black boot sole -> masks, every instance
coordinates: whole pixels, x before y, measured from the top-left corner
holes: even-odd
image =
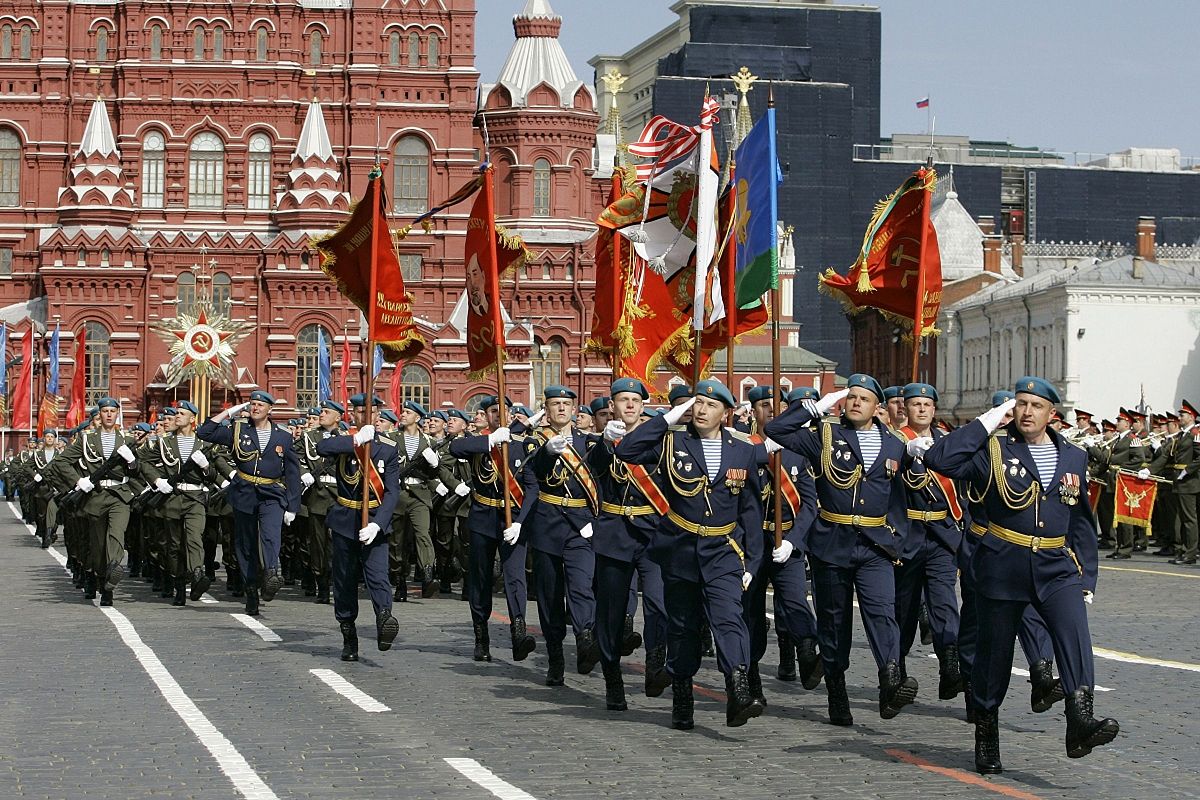
[[[645,688],[645,696],[653,698],[660,697],[671,684],[671,676],[664,670],[654,673],[648,673],[646,677]]]
[[[488,647],[480,648],[477,646],[473,654],[473,660],[477,662],[491,662],[492,658]]]
[[[823,662],[818,656],[815,660],[811,668],[805,667],[803,671],[802,686],[807,690],[811,690],[819,686],[824,676]]]
[[[109,571],[104,584],[104,588],[111,591],[122,581],[125,576],[125,569],[123,565],[117,564]]]
[[[399,625],[398,620],[394,617],[389,617],[379,629],[378,633],[377,646],[380,651],[386,651],[390,649],[399,631]]]
[[[623,639],[621,652],[622,656],[630,656],[637,648],[641,646],[643,640],[640,633],[634,631]]]
[[[548,673],[545,682],[545,686],[556,687],[560,687],[565,685],[565,676],[555,673],[554,674]]]
[[[918,691],[918,685],[914,678],[906,678],[896,690],[892,697],[880,705],[880,716],[884,719],[891,719],[897,716],[901,709],[914,701]]]
[[[1113,741],[1119,733],[1119,725],[1116,720],[1102,722],[1089,736],[1080,742],[1067,742],[1067,754],[1069,758],[1081,758],[1091,753],[1094,748],[1107,744]]]
[[[682,720],[672,719],[671,727],[676,730],[689,731],[694,729],[694,720],[690,719],[686,720]]]
[[[518,643],[514,643],[512,652],[514,661],[522,661],[536,650],[536,639],[531,636],[527,636]]]
[[[964,689],[961,677],[950,678],[942,677],[939,681],[938,695],[940,700],[952,700],[962,693]]]
[[[207,580],[207,579],[198,583],[193,582],[190,592],[190,599],[194,602],[200,601],[203,594],[207,592],[211,585],[211,581]]]
[[[1034,713],[1043,713],[1047,711],[1055,704],[1063,700],[1065,696],[1065,693],[1060,679],[1055,679],[1053,684],[1049,691],[1044,694],[1037,694],[1031,695],[1031,708]]]
[[[977,761],[975,766],[976,772],[982,775],[995,775],[1004,773],[1002,764],[982,764]]]
[[[761,716],[764,709],[762,705],[756,700],[752,700],[749,704],[740,708],[731,713],[727,710],[727,727],[740,727],[744,725],[751,719]]]
[[[272,575],[264,580],[260,595],[261,602],[269,602],[274,599],[278,592],[283,587],[283,580],[277,575]]]

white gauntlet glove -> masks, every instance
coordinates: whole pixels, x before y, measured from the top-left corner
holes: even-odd
[[[511,546],[516,544],[519,540],[522,524],[514,522],[507,528],[503,532],[503,539],[505,543]]]
[[[237,415],[249,407],[249,402],[243,403],[222,411],[212,417],[212,421],[218,423],[218,424],[228,419]]]
[[[315,483],[315,479],[311,473],[306,472],[301,474],[300,479],[304,487],[307,488],[311,487]]]
[[[353,442],[355,446],[360,446],[374,439],[375,435],[375,430],[373,425],[368,424],[359,429],[353,436]]]
[[[295,512],[285,511],[283,515],[283,523],[285,526],[289,526],[293,523],[296,518]]]
[[[818,417],[823,416],[827,413],[848,396],[849,389],[843,389],[823,397],[817,401],[813,401],[813,409]]]
[[[95,487],[91,480],[86,476],[81,478],[77,481],[76,488],[85,493],[91,492]]]
[[[154,481],[155,489],[162,494],[172,494],[173,489],[167,480],[163,478],[159,478]]]
[[[430,448],[425,448],[421,454],[425,461],[432,467],[438,467],[440,463],[440,460],[436,452]]]
[[[370,545],[375,539],[380,531],[380,526],[374,522],[370,522],[358,532],[358,540],[364,545]]]
[[[994,433],[1000,426],[1005,416],[1015,409],[1016,399],[1009,399],[1000,405],[985,412],[976,418],[982,423],[989,434]]]
[[[543,408],[527,418],[526,427],[531,430],[536,429],[544,417],[545,415],[545,409]]]
[[[742,577],[742,581],[743,591],[748,590],[750,586],[753,579],[753,575],[749,572],[744,572]]]
[[[1149,478],[1151,474],[1149,468],[1141,468],[1136,474],[1139,479],[1145,480]]]
[[[209,461],[204,453],[200,449],[195,449],[189,459],[202,469],[207,469],[209,466]]]
[[[566,450],[567,446],[567,439],[561,434],[552,437],[546,441],[546,449],[553,455],[558,456]]]
[[[784,539],[778,547],[773,548],[772,553],[772,559],[774,563],[781,564],[786,562],[793,553],[794,547],[788,540]]]
[[[767,436],[764,440],[764,446],[767,454],[769,455],[784,449],[783,445],[779,444]]]
[[[609,442],[617,442],[626,435],[626,426],[624,422],[619,420],[610,420],[606,425],[603,434],[604,439]]]
[[[123,444],[117,448],[116,453],[118,455],[128,464],[133,464],[135,460],[135,456],[134,454],[127,444]]]
[[[499,444],[506,443],[511,441],[511,433],[508,427],[501,427],[488,434],[488,441],[489,447],[495,447]]]
[[[906,446],[908,454],[911,458],[918,460],[922,458],[926,451],[933,445],[933,437],[925,436],[923,437],[917,437],[908,441]]]
[[[593,527],[591,523],[587,523],[580,531],[580,536],[586,540],[592,538],[593,534]]]
[[[691,408],[694,404],[695,398],[693,397],[663,413],[663,418],[669,427],[678,424],[683,417]]]
[[[1083,593],[1085,603],[1089,605],[1093,604],[1094,598],[1094,593],[1085,589]]]
[[[441,497],[445,497],[449,494],[449,490],[446,486],[442,481],[438,481],[435,485],[435,493]]]
[[[454,492],[458,497],[467,497],[471,492],[471,488],[467,483],[461,482],[455,487]]]

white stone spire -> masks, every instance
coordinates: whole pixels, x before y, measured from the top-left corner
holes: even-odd
[[[495,84],[484,85],[480,100],[486,105],[488,96],[500,85],[507,91],[513,108],[528,107],[528,93],[543,83],[558,95],[558,107],[573,108],[577,93],[583,88],[591,97],[590,107],[594,107],[595,101],[594,90],[578,79],[558,39],[562,20],[554,11],[548,0],[527,0],[525,7],[513,20],[516,40]]]
[[[553,10],[548,0],[528,0],[520,16],[527,18],[546,18],[559,19],[558,15]]]
[[[108,116],[105,102],[101,97],[97,97],[93,104],[84,130],[80,147],[77,153],[87,156],[98,155],[105,157],[112,155],[120,157]]]
[[[321,161],[332,161],[333,153],[321,106],[315,97],[309,104],[306,115],[296,147],[294,157],[302,161],[314,157]]]

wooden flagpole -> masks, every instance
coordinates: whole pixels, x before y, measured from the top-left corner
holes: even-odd
[[[509,425],[507,406],[504,367],[504,349],[500,344],[499,339],[503,332],[503,318],[499,301],[500,297],[499,284],[499,264],[495,230],[494,195],[494,173],[489,159],[484,166],[484,178],[482,190],[485,198],[485,208],[487,216],[488,241],[491,275],[495,292],[491,306],[492,322],[494,333],[492,340],[494,346],[497,375],[497,394],[501,428]],[[503,487],[505,529],[512,525],[512,500],[509,490],[510,473],[507,443],[501,443],[501,476]]]
[[[771,292],[772,364],[772,382],[776,414],[782,409],[781,364],[781,328],[782,296],[781,284],[776,265],[776,273]],[[783,522],[782,505],[787,500],[782,495],[782,452],[777,452],[772,455],[771,467],[772,473],[772,484],[774,536],[775,547],[781,546],[783,537],[782,526]],[[768,88],[768,109],[774,109],[773,82]],[[777,191],[772,183],[772,192]],[[778,266],[778,252],[776,256]]]
[[[370,247],[370,275],[369,282],[370,292],[367,307],[367,355],[364,359],[364,413],[368,419],[373,410],[373,385],[366,378],[373,366],[374,343],[372,325],[377,299],[377,282],[378,232],[376,228],[382,216],[381,209],[382,202],[381,185],[377,183],[374,187],[374,207],[372,211],[372,231]],[[370,523],[369,515],[371,454],[372,442],[367,441],[358,454],[363,491],[360,527],[365,528]],[[380,181],[382,175],[378,159],[369,179],[373,181]]]
[[[911,382],[916,382],[920,380],[919,372],[920,352],[922,338],[924,317],[927,234],[930,223],[931,192],[922,187],[921,191],[926,195],[922,199],[922,224],[919,251],[917,286],[916,308],[914,313]],[[925,170],[933,170],[933,159],[931,154],[927,159]]]

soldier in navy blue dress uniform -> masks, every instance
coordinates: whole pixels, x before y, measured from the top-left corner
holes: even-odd
[[[716,642],[718,666],[727,679],[726,725],[736,727],[761,714],[762,704],[750,694],[748,672],[751,661],[749,632],[743,615],[742,596],[761,566],[763,541],[757,464],[753,446],[723,428],[724,415],[736,404],[731,394],[718,380],[697,382],[692,398],[647,421],[625,436],[615,450],[617,457],[631,464],[656,465],[670,510],[660,519],[649,552],[662,568],[668,624],[667,671],[673,676],[673,728],[687,730],[694,726],[691,680],[699,668],[701,655],[701,618],[707,618]],[[678,424],[689,410],[693,420],[685,427]]]
[[[1097,531],[1087,500],[1087,455],[1047,426],[1060,397],[1054,386],[1042,378],[1027,376],[1017,380],[1014,398],[937,441],[923,457],[929,468],[972,483],[987,512],[987,532],[978,542],[973,561],[979,634],[971,687],[975,707],[976,767],[981,774],[1001,773],[997,713],[1008,688],[1015,637],[1026,608],[1033,604],[1049,627],[1066,696],[1066,748],[1068,756],[1076,759],[1113,740],[1120,730],[1116,720],[1093,717],[1094,662],[1086,609],[1097,584]],[[1000,436],[991,436],[1010,409],[1015,416]]]

